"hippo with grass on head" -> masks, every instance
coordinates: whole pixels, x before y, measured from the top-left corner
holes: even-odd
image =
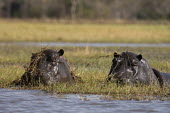
[[[170,86],[170,74],[168,73],[162,73],[157,70],[150,67],[147,61],[143,58],[141,54],[138,55],[134,53],[130,52],[122,52],[121,54],[117,54],[115,51],[114,55],[114,59],[112,61],[112,65],[110,71],[108,75],[107,81],[115,81],[119,84],[134,84],[149,85],[153,84],[158,85],[162,86],[161,87],[166,85]]]
[[[16,84],[21,85],[35,85],[41,83],[45,84],[47,85],[56,83],[61,82],[75,83],[74,82],[74,78],[70,71],[69,67],[64,57],[63,58],[64,51],[65,50],[61,49],[58,51],[56,51],[51,49],[48,49],[44,50],[39,51],[41,52],[34,53],[32,54],[31,61],[29,66],[26,70],[26,71],[18,82],[15,81]]]

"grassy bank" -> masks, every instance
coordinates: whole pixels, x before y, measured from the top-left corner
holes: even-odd
[[[15,41],[25,41],[46,42],[104,42],[125,43],[170,43],[170,24],[150,24],[144,23],[140,24],[136,23],[130,24],[98,24],[91,23],[87,24],[81,24],[77,23],[71,24],[66,23],[58,22],[55,21],[50,23],[51,22],[35,21],[37,22],[31,21],[23,21],[17,20],[19,21],[7,20],[0,20],[0,41],[2,42]]]
[[[65,51],[65,55],[64,55],[67,59],[70,65],[72,70],[74,70],[74,74],[82,78],[83,82],[79,82],[72,85],[66,84],[58,84],[51,86],[45,86],[41,85],[36,87],[23,87],[23,88],[44,90],[63,94],[68,93],[81,93],[96,94],[100,94],[109,95],[113,97],[112,99],[139,99],[137,100],[146,99],[156,99],[152,96],[161,98],[170,95],[170,88],[166,87],[162,89],[158,87],[154,86],[146,86],[136,87],[128,86],[118,87],[113,83],[105,84],[104,82],[106,78],[111,65],[111,63],[113,56],[113,52],[131,51],[138,54],[141,54],[147,59],[151,66],[157,69],[162,72],[166,72],[170,73],[170,47],[162,48],[133,48],[109,47],[105,48],[79,47],[63,47]],[[0,83],[0,87],[9,87],[8,83],[16,79],[20,78],[24,71],[24,66],[28,66],[32,52],[36,52],[40,50],[40,47],[31,47],[9,46],[1,46],[0,49]],[[54,49],[58,49],[63,48],[61,47],[53,48]]]

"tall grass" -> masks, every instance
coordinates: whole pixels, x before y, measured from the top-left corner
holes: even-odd
[[[59,48],[52,47],[52,49],[58,49],[62,48],[66,51],[64,55],[68,61],[72,70],[73,70],[76,76],[81,77],[83,82],[78,82],[72,85],[68,84],[56,84],[49,86],[40,85],[35,87],[28,87],[24,86],[23,88],[45,90],[50,92],[54,92],[62,94],[69,93],[77,93],[109,95],[109,99],[135,99],[139,100],[144,99],[158,99],[154,97],[159,97],[159,99],[166,96],[170,94],[170,87],[161,88],[156,86],[137,86],[139,87],[133,86],[118,86],[114,83],[106,83],[105,81],[110,68],[112,59],[113,59],[113,55],[114,51],[118,52],[127,51],[131,51],[143,55],[143,57],[147,59],[151,66],[161,71],[170,73],[170,52],[169,54],[170,49],[169,47],[163,48],[119,48],[115,48],[110,47],[106,48],[84,47],[57,47]],[[41,49],[38,47],[30,47],[10,46],[1,46],[0,51],[0,87],[10,87],[9,83],[21,77],[25,70],[23,65],[28,66],[32,52],[36,52]]]
[[[69,24],[53,22],[51,23],[24,21],[18,21],[0,20],[0,41],[6,42],[11,41],[26,41],[47,42],[104,42],[125,43],[170,43],[170,26],[168,23],[167,25],[163,24],[110,24]]]

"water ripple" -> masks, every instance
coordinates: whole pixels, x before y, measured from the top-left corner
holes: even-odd
[[[55,112],[66,113],[73,113],[71,112],[78,113],[92,113],[96,112],[101,113],[112,113],[110,112],[122,113],[126,112],[127,113],[134,113],[138,112],[145,113],[155,112],[168,113],[170,112],[169,105],[170,107],[170,101],[162,101],[158,100],[152,101],[145,101],[125,100],[107,100],[101,99],[101,95],[84,95],[76,94],[58,95],[60,94],[53,95],[43,91],[33,90],[18,90],[0,89],[0,113],[34,113],[32,112],[39,113],[45,113],[49,112],[51,113]]]

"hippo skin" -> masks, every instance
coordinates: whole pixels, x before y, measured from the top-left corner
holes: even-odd
[[[61,49],[58,51],[56,51],[51,49],[47,49],[36,53],[33,53],[31,59],[29,67],[27,68],[25,72],[22,76],[20,80],[17,83],[15,80],[16,85],[35,85],[40,83],[40,82],[46,85],[53,84],[57,83],[62,82],[74,83],[74,78],[70,71],[70,69],[67,63],[65,58],[63,57],[64,51],[65,50]]]
[[[113,57],[112,63],[108,76],[107,81],[115,81],[120,84],[134,84],[151,85],[151,84],[160,85],[161,87],[166,86],[170,86],[170,73],[162,73],[155,69],[151,68],[148,62],[143,58],[141,54],[138,55],[134,53],[130,52],[122,52],[121,54],[117,54],[115,51],[114,55],[114,59]]]

